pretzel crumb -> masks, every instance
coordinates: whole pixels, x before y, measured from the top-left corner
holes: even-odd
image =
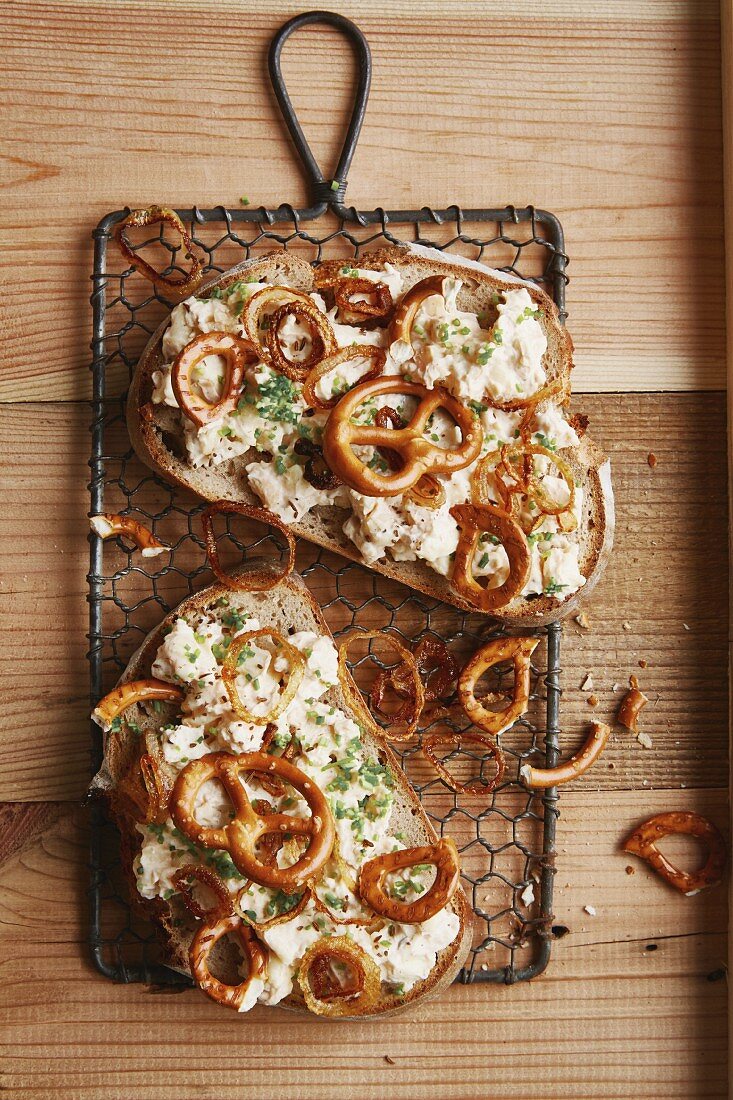
[[[654,452],[649,452],[647,459],[648,464],[650,468],[656,468],[658,460]]]
[[[590,905],[584,905],[584,912],[591,916],[596,916],[597,912],[594,906]]]
[[[589,629],[591,624],[585,612],[581,611],[578,615],[575,616],[575,620],[581,628],[585,629]]]
[[[622,629],[625,631],[630,631],[632,628],[632,624],[627,620],[622,623]]]
[[[651,749],[653,745],[652,739],[648,734],[643,731],[639,731],[637,735],[636,739],[638,743],[640,743],[643,748],[647,749]]]
[[[396,1064],[395,1063],[394,1059],[392,1058],[388,1055],[384,1055],[384,1060],[387,1064],[392,1065]]]
[[[643,659],[639,659],[638,663],[639,667],[643,669],[647,668],[648,664],[647,660]]]
[[[635,873],[635,869],[634,867],[630,865],[626,865],[625,869],[625,873],[629,876],[634,875]]]
[[[592,691],[594,686],[592,675],[588,672],[581,686],[581,691]]]
[[[596,707],[599,702],[599,697],[595,694],[588,695],[587,704],[592,707]]]

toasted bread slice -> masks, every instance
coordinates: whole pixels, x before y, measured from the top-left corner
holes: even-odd
[[[135,733],[123,722],[120,730],[106,734],[103,765],[92,783],[92,789],[103,792],[120,829],[123,867],[134,903],[160,929],[169,966],[190,975],[188,951],[197,923],[177,894],[168,901],[143,899],[136,889],[133,863],[141,843],[129,805],[116,798],[120,781],[144,749],[144,733],[149,730],[156,731],[166,720],[164,715],[146,713],[144,705],[136,704],[125,714]],[[151,667],[167,629],[179,616],[193,622],[223,597],[228,599],[229,607],[256,617],[262,625],[274,628],[286,636],[295,631],[308,630],[331,638],[330,632],[316,604],[302,580],[293,575],[268,592],[233,592],[218,583],[187,599],[151,632],[131,659],[119,683],[151,676]],[[452,982],[464,962],[472,941],[472,913],[460,885],[448,906],[458,916],[459,930],[454,940],[439,953],[430,975],[400,997],[386,989],[370,1015],[391,1014],[439,992]],[[390,834],[401,832],[406,848],[435,843],[438,837],[393,753],[383,741],[363,731],[362,746],[390,770],[393,779],[395,798],[389,825]],[[359,719],[339,683],[321,697],[321,701]],[[292,993],[279,1004],[296,1011],[307,1013],[297,982]]]
[[[245,466],[261,456],[254,450],[215,466],[195,468],[187,461],[179,410],[167,406],[150,404],[153,372],[163,365],[161,345],[167,322],[163,323],[152,337],[138,364],[129,394],[127,421],[133,445],[142,461],[166,478],[208,500],[224,499],[262,504],[248,484]],[[556,306],[540,288],[462,257],[448,260],[438,251],[415,245],[380,249],[359,256],[360,267],[380,271],[387,263],[399,269],[407,289],[430,274],[452,275],[464,281],[458,297],[459,308],[477,313],[496,314],[496,293],[522,286],[542,310],[539,320],[548,343],[543,362],[548,381],[560,380],[568,386],[572,367],[572,340],[560,322]],[[610,552],[613,538],[614,514],[609,462],[599,447],[585,436],[579,447],[563,449],[560,453],[573,470],[578,486],[583,489],[583,511],[579,528],[579,567],[587,583],[566,599],[548,595],[519,596],[492,615],[497,619],[517,625],[541,625],[572,612],[598,581]],[[305,291],[313,289],[313,269],[302,260],[282,251],[241,265],[225,273],[198,292],[202,297],[247,275],[272,283],[284,279],[291,285]],[[342,530],[350,511],[334,506],[318,506],[292,526],[296,534],[356,561],[363,561],[360,552]],[[387,557],[369,563],[369,567],[428,595],[469,610],[476,610],[453,591],[448,580],[422,561],[395,561]],[[327,271],[342,265],[331,260],[320,266]]]

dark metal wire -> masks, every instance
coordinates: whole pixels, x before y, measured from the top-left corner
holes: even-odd
[[[287,22],[273,41],[269,61],[275,92],[312,187],[313,204],[308,208],[194,209],[178,211],[212,274],[274,247],[295,248],[315,263],[332,255],[355,261],[366,248],[413,241],[470,257],[536,281],[550,292],[564,318],[566,257],[561,223],[550,213],[532,207],[483,209],[360,210],[343,205],[346,177],[364,116],[371,72],[370,50],[360,30],[340,15],[315,11]],[[92,404],[91,515],[105,510],[133,514],[173,547],[169,558],[143,559],[119,539],[107,544],[90,534],[89,603],[90,696],[92,705],[112,686],[147,632],[183,598],[211,582],[198,517],[204,505],[145,470],[132,451],[124,424],[125,391],[142,347],[172,305],[107,248],[114,225],[129,211],[108,213],[94,232]],[[400,759],[438,833],[448,829],[462,852],[464,886],[475,911],[473,951],[458,980],[511,984],[537,976],[550,958],[557,792],[531,793],[518,780],[524,759],[553,766],[558,757],[561,627],[555,623],[540,633],[530,712],[501,738],[509,765],[504,783],[487,798],[456,796],[426,767],[417,743],[397,747]],[[429,633],[465,653],[502,631],[484,617],[461,612],[308,544],[299,545],[298,569],[318,598],[336,637],[357,624],[396,629],[410,644]],[[293,30],[316,21],[339,27],[355,43],[359,64],[358,95],[332,187],[312,157],[284,86],[279,62],[282,46]],[[96,967],[111,980],[177,987],[191,983],[159,962],[155,933],[135,915],[120,875],[119,839],[101,804],[91,806],[90,946]],[[275,540],[236,530],[226,536],[244,560],[278,551]],[[154,246],[167,252],[169,272],[182,272],[178,248],[161,229],[136,247]],[[102,736],[95,725],[91,726],[92,772],[102,763]],[[500,691],[505,671],[498,670],[493,688]],[[449,715],[444,724],[457,731],[463,727]]]

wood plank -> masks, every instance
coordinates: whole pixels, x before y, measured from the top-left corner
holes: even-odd
[[[428,1006],[384,1022],[340,1025],[338,1045],[322,1022],[260,1008],[241,1021],[192,991],[160,997],[142,986],[116,986],[90,970],[83,946],[86,841],[82,810],[71,811],[2,868],[0,1009],[4,1054],[3,1087],[15,1097],[42,1097],[52,1085],[61,1094],[85,1100],[121,1095],[141,1098],[235,1097],[246,1084],[247,1096],[296,1095],[304,1099],[342,1096],[346,1083],[355,1097],[525,1097],[529,1095],[607,1098],[725,1096],[725,981],[715,980],[725,957],[725,891],[719,888],[688,900],[669,890],[639,864],[636,876],[627,876],[617,842],[639,817],[681,803],[724,823],[726,791],[686,792],[683,801],[672,791],[617,793],[594,799],[590,813],[588,794],[569,793],[563,801],[556,915],[571,931],[554,945],[551,968],[532,984],[512,987],[455,987]],[[47,901],[52,883],[55,919],[48,921]],[[595,918],[582,912],[592,902],[598,907]]]
[[[612,455],[618,510],[616,547],[608,572],[589,602],[590,631],[568,623],[564,652],[564,748],[575,748],[590,717],[612,718],[621,696],[613,684],[625,685],[630,672],[637,672],[652,702],[643,714],[643,728],[652,736],[653,748],[645,751],[628,732],[618,731],[602,762],[581,784],[586,787],[718,786],[726,767],[726,615],[724,408],[715,395],[669,395],[587,396],[578,402],[592,415],[594,433]],[[0,412],[0,444],[15,460],[0,473],[0,492],[10,537],[2,551],[0,653],[13,669],[13,690],[0,704],[0,800],[46,800],[80,798],[88,778],[85,572],[87,568],[85,472],[88,408],[79,405],[51,403],[9,407]],[[600,703],[593,711],[579,686],[590,671]],[[164,537],[180,535],[180,516],[165,520]],[[142,613],[145,630],[156,624],[159,611],[151,604]],[[44,517],[45,534],[27,520],[30,514]],[[143,471],[133,465],[128,474],[135,484]],[[121,564],[119,551],[111,549],[106,560]],[[659,463],[651,470],[646,457],[653,450]],[[63,466],[55,460],[60,452],[67,456]],[[49,571],[49,541],[54,554]]]
[[[723,258],[720,226],[721,176],[719,33],[716,3],[609,5],[530,4],[519,13],[505,3],[488,18],[481,6],[381,2],[352,11],[370,40],[375,60],[371,106],[353,169],[349,198],[363,207],[461,203],[465,206],[529,201],[555,211],[564,221],[571,258],[570,321],[578,352],[577,388],[589,390],[716,389],[724,385]],[[70,0],[6,5],[0,9],[1,93],[7,108],[0,148],[3,192],[3,269],[8,282],[24,271],[25,290],[42,308],[28,310],[15,295],[3,295],[4,364],[0,400],[69,400],[88,394],[90,231],[102,214],[126,203],[236,204],[243,193],[255,204],[305,200],[306,192],[264,75],[263,56],[274,30],[299,3],[224,1],[214,6],[194,2],[127,4],[123,8]],[[325,166],[334,162],[347,112],[350,60],[334,32],[309,31],[286,51],[285,68],[308,134]],[[680,306],[695,287],[693,316],[680,324]],[[428,95],[405,96],[428,73]],[[196,96],[190,94],[191,51],[196,57]],[[130,60],[129,20],[135,20],[135,58]]]

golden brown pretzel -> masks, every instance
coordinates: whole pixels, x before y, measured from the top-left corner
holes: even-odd
[[[476,651],[462,670],[458,680],[458,694],[461,705],[472,722],[493,737],[507,729],[527,711],[530,691],[531,656],[539,643],[539,639],[528,637],[494,639]],[[489,711],[475,696],[475,687],[485,672],[500,663],[509,660],[513,661],[514,679],[511,699],[507,707],[499,711]]]
[[[116,687],[100,700],[92,713],[92,719],[106,731],[114,720],[133,704],[150,700],[182,703],[184,691],[179,687],[166,681],[150,678],[128,681]]]
[[[458,885],[460,874],[459,856],[455,844],[451,838],[444,837],[436,844],[417,847],[385,854],[363,864],[359,872],[358,887],[360,898],[377,913],[389,919],[404,923],[422,923],[436,914],[449,902]],[[383,881],[388,873],[421,864],[432,864],[436,869],[435,880],[426,893],[409,904],[390,898],[384,889]]]
[[[175,824],[191,841],[204,847],[228,851],[240,872],[260,885],[291,891],[310,882],[329,857],[334,844],[335,828],[326,797],[313,780],[287,760],[261,753],[232,754],[217,752],[208,754],[187,764],[177,776],[170,802],[170,813]],[[281,813],[257,814],[239,777],[252,772],[276,775],[291,785],[305,800],[311,811],[309,819]],[[235,817],[225,825],[211,828],[200,825],[195,816],[196,798],[203,784],[212,779],[219,779],[233,803]],[[298,860],[291,866],[284,868],[264,863],[258,856],[256,850],[259,840],[273,834],[287,834],[309,837],[309,844]]]
[[[196,336],[180,351],[171,368],[171,384],[181,412],[198,427],[202,427],[212,420],[231,412],[235,409],[240,397],[247,363],[256,362],[258,358],[255,348],[250,342],[230,333],[222,331],[210,331]],[[226,376],[219,399],[213,403],[206,400],[201,393],[194,389],[192,375],[195,368],[202,360],[211,355],[224,357],[226,364]]]
[[[451,578],[451,587],[472,605],[486,613],[505,606],[522,591],[530,573],[531,557],[526,536],[515,520],[504,510],[489,504],[462,504],[451,507],[451,514],[457,521],[460,531]],[[502,585],[490,589],[480,585],[473,575],[473,560],[480,535],[485,532],[500,538],[509,560],[509,573]]]
[[[327,463],[349,487],[369,496],[391,496],[401,494],[416,484],[425,473],[450,473],[470,465],[480,453],[483,437],[479,420],[474,412],[440,387],[430,390],[420,384],[407,382],[398,377],[388,376],[359,384],[346,394],[331,413],[324,430],[323,451]],[[386,394],[399,394],[418,398],[418,407],[404,428],[396,429],[352,423],[352,418],[361,404],[370,398]],[[428,419],[438,408],[445,408],[461,430],[462,440],[458,446],[450,449],[437,446],[424,436]],[[356,446],[385,447],[399,455],[403,462],[399,469],[380,474],[363,463],[352,450]]]
[[[189,961],[193,975],[200,989],[213,1000],[228,1007],[239,1009],[253,980],[265,978],[267,971],[267,953],[250,928],[237,915],[228,915],[203,924],[197,928],[189,949]],[[229,985],[214,977],[208,967],[209,954],[218,940],[230,932],[237,936],[248,962],[248,976],[237,985]]]
[[[659,875],[672,886],[686,895],[691,896],[704,889],[718,885],[721,881],[726,859],[726,847],[722,836],[715,825],[697,813],[686,811],[673,811],[659,814],[645,821],[634,830],[623,844],[623,851],[638,856],[648,862]],[[684,872],[675,867],[657,847],[658,842],[669,834],[681,834],[693,836],[703,841],[707,849],[707,858],[703,867],[694,872]]]

